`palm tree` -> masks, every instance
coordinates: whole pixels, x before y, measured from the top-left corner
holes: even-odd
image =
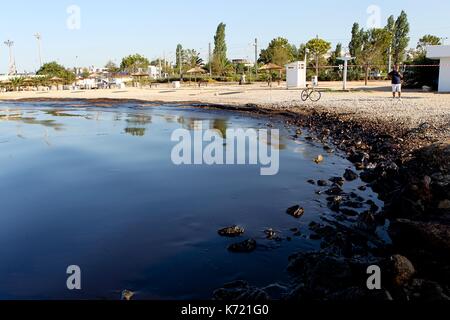
[[[15,77],[10,80],[14,91],[19,91],[21,86],[23,86],[24,82],[24,78],[22,77]]]

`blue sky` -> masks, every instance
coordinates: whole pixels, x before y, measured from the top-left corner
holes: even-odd
[[[216,26],[222,21],[227,24],[227,39],[229,50],[229,58],[254,58],[252,43],[257,36],[262,47],[266,46],[271,39],[277,36],[284,36],[297,45],[317,35],[335,44],[340,41],[347,47],[353,22],[366,26],[369,16],[367,9],[372,5],[379,6],[383,25],[390,14],[398,15],[403,8],[408,13],[411,25],[411,45],[415,45],[420,36],[429,33],[444,37],[450,36],[450,2],[439,0],[418,1],[387,0],[347,0],[343,1],[327,0],[306,1],[300,0],[271,1],[235,0],[220,1],[206,0],[174,0],[164,1],[142,0],[115,1],[97,0],[82,0],[62,1],[46,0],[34,1],[16,0],[12,1],[2,1],[0,25],[0,73],[5,73],[7,66],[7,48],[2,44],[7,38],[16,42],[14,48],[18,70],[34,71],[38,65],[37,46],[32,34],[40,32],[43,38],[42,47],[45,61],[56,60],[68,67],[93,65],[102,66],[110,59],[120,63],[121,57],[133,53],[141,53],[152,59],[163,56],[164,52],[172,61],[177,43],[182,43],[184,47],[197,49],[206,58],[208,50],[208,43],[212,42]],[[66,26],[69,15],[66,8],[76,4],[80,9],[80,30],[71,30]]]

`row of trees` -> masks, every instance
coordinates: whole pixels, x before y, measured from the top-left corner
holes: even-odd
[[[427,35],[420,39],[416,49],[408,51],[410,26],[406,12],[402,11],[398,17],[390,16],[384,28],[363,29],[358,23],[354,23],[351,32],[351,40],[348,45],[348,54],[355,58],[349,71],[349,80],[359,80],[363,78],[368,81],[371,71],[387,71],[389,63],[394,64],[405,63],[410,65],[433,64],[433,62],[427,59],[425,49],[427,45],[433,45],[442,43],[438,37],[431,35]],[[141,54],[135,54],[124,57],[119,66],[110,60],[105,67],[111,73],[117,73],[121,72],[131,74],[147,70],[150,65],[161,67],[163,72],[173,76],[185,74],[187,70],[197,67],[201,67],[219,77],[232,76],[252,71],[248,66],[232,64],[227,55],[226,28],[225,23],[219,23],[214,38],[214,49],[208,62],[203,61],[198,51],[194,49],[186,49],[179,43],[176,49],[176,60],[174,64],[170,63],[165,59],[158,59],[151,61]],[[315,74],[322,80],[338,80],[342,78],[341,70],[338,66],[342,63],[338,58],[344,54],[341,42],[332,50],[331,43],[317,36],[305,43],[301,43],[298,47],[282,37],[277,37],[270,42],[267,48],[261,50],[256,68],[263,64],[272,63],[282,66],[294,61],[304,60],[307,53],[308,76]],[[75,81],[75,74],[70,70],[66,69],[55,62],[44,64],[37,74],[49,77],[60,77],[66,84]],[[89,73],[86,69],[82,76],[88,77]]]

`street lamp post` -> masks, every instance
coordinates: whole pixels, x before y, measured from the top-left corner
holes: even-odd
[[[12,47],[14,46],[14,42],[10,40],[8,40],[3,43],[9,48],[9,62],[8,75],[12,75],[16,74],[16,69],[15,62],[14,60]]]
[[[343,89],[344,91],[347,90],[347,86],[348,68],[348,62],[356,58],[351,57],[350,54],[347,54],[343,57],[339,57],[338,60],[344,61],[343,76]]]
[[[41,43],[42,37],[40,33],[37,33],[33,36],[36,38],[38,47],[38,56],[40,67],[42,67],[43,63],[42,64],[42,60]]]

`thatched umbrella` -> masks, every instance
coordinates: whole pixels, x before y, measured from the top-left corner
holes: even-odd
[[[259,71],[265,71],[270,73],[272,71],[280,71],[280,75],[281,73],[281,72],[284,68],[280,66],[273,63],[270,63],[266,64],[259,69]],[[270,74],[269,82],[269,86],[271,86],[272,82],[272,75]]]
[[[139,83],[140,84],[141,84],[143,79],[145,78],[149,78],[151,76],[147,73],[143,72],[138,72],[133,74],[132,73],[132,77],[137,79]]]
[[[195,67],[187,71],[186,72],[186,73],[191,75],[194,74],[195,76],[195,82],[197,82],[197,74],[205,74],[206,72],[207,71],[202,68],[198,66]]]
[[[56,84],[57,90],[59,90],[59,82],[60,84],[63,80],[62,78],[55,76],[49,79],[50,81],[51,82],[55,84]]]

